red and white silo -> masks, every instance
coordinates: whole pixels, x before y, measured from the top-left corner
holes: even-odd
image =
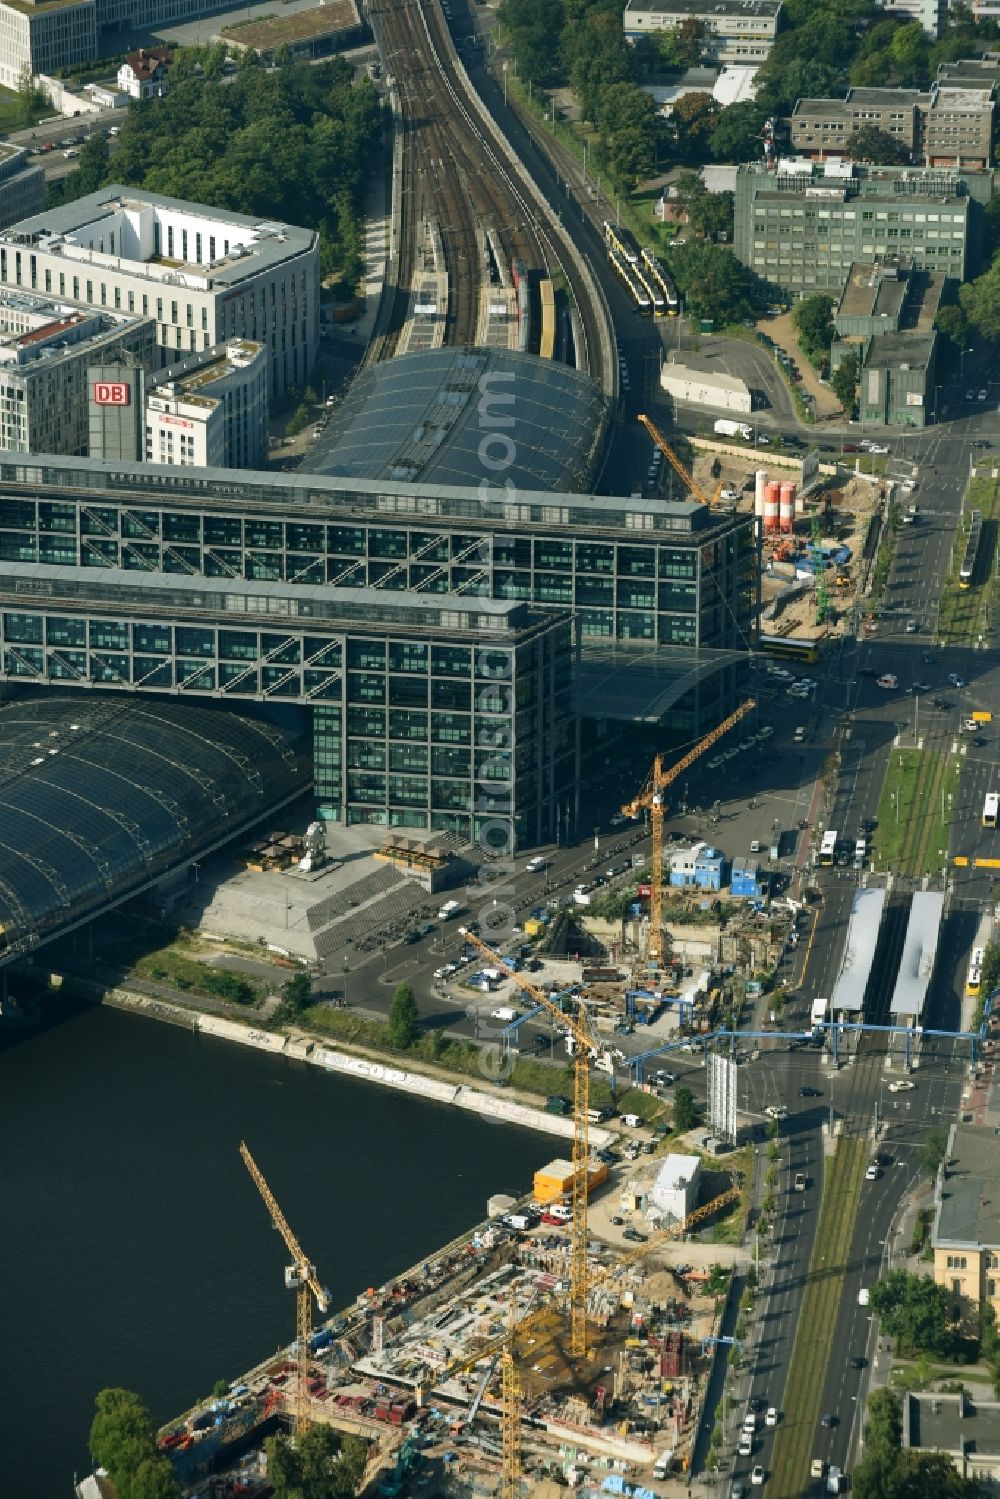
[[[755,486],[754,513],[756,518],[763,521],[765,505],[765,493],[767,482],[767,473],[762,469],[758,469],[755,474]]]
[[[778,532],[780,524],[780,484],[776,481],[770,481],[765,485],[764,508],[764,534],[772,534]]]
[[[779,505],[779,528],[782,533],[791,533],[794,528],[794,506],[796,486],[792,481],[783,481],[780,486]]]

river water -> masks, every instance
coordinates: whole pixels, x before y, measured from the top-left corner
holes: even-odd
[[[50,1028],[18,1036],[0,1029],[0,1274],[4,1355],[0,1399],[0,1494],[45,1499],[69,1496],[74,1472],[84,1473],[94,1396],[105,1385],[138,1390],[159,1424],[188,1407],[220,1378],[232,1379],[294,1337],[294,1299],[282,1285],[286,1251],[237,1152],[244,1137],[295,1233],[332,1292],[334,1310],[420,1260],[482,1216],[490,1193],[528,1190],[533,1170],[558,1151],[545,1135],[519,1130],[111,1009],[67,1008]]]

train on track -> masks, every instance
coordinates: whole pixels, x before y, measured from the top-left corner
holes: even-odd
[[[679,311],[679,297],[674,283],[653,252],[647,248],[640,249],[632,235],[627,230],[604,221],[603,230],[609,261],[623,283],[640,313],[653,315],[657,317],[676,316]]]
[[[523,353],[530,349],[532,325],[530,271],[525,261],[520,258],[513,258],[511,265],[511,272],[517,300],[518,334],[518,351]]]
[[[551,360],[555,353],[556,325],[556,313],[553,283],[547,275],[539,278],[540,311],[539,356]]]

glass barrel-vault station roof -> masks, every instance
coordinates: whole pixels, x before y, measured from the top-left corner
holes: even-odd
[[[605,437],[608,403],[590,378],[564,365],[530,355],[491,349],[442,348],[408,355],[372,367],[358,377],[328,433],[302,463],[299,472],[396,482],[421,482],[452,486],[495,487],[502,497],[510,484],[519,490],[582,492],[590,490]]]
[[[308,769],[284,733],[270,723],[232,712],[170,699],[152,702],[133,696],[49,692],[0,704],[0,964],[126,899],[178,864],[202,855],[296,795],[308,784]]]

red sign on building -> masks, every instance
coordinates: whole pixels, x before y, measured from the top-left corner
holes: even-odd
[[[126,406],[130,404],[130,388],[127,384],[119,382],[95,382],[93,386],[93,399],[96,404],[101,405]]]

